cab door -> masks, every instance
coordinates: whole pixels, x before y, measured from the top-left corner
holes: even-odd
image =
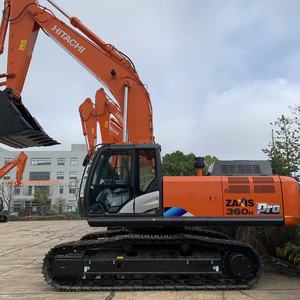
[[[159,215],[161,211],[161,175],[159,170],[158,159],[155,149],[146,149],[137,149],[136,152],[137,165],[138,175],[136,189],[136,193],[134,203],[134,210],[135,214]]]
[[[134,177],[135,193],[133,201],[128,202],[120,211],[120,213],[128,213],[132,212],[135,216],[147,216],[152,215],[156,216],[160,215],[162,210],[161,195],[161,183],[160,160],[158,153],[156,148],[150,147],[144,148],[140,146],[137,146],[134,151],[135,155],[135,175]]]
[[[89,214],[96,215],[110,215],[114,214],[123,215],[134,215],[138,216],[149,215],[158,215],[162,212],[161,193],[161,176],[159,150],[153,145],[138,146],[134,145],[124,146],[110,146],[112,147],[104,146],[99,152],[92,167],[90,178],[87,180],[86,193],[89,205]]]

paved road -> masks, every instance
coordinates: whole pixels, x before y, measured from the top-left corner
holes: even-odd
[[[101,299],[106,300],[131,299],[161,299],[165,300],[170,299],[203,299],[220,300],[230,299],[243,300],[260,299],[275,300],[300,299],[300,278],[296,278],[270,273],[264,273],[260,282],[254,289],[245,291],[234,291],[216,292],[212,291],[204,292],[121,292],[111,293],[107,292],[87,293],[59,293],[48,287],[43,280],[41,273],[41,264],[44,254],[53,246],[60,243],[80,238],[84,234],[96,230],[89,228],[85,221],[47,221],[43,222],[12,222],[5,224],[0,224],[0,299]]]

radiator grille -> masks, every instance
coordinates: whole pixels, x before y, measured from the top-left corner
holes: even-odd
[[[257,193],[275,193],[275,186],[273,185],[257,185],[255,186],[254,187],[254,192]]]
[[[228,177],[228,182],[231,183],[244,183],[248,184],[249,182],[249,178],[247,177]]]
[[[273,177],[253,177],[253,182],[256,183],[274,183],[274,181]]]
[[[250,187],[247,185],[230,185],[229,184],[228,193],[250,193]]]

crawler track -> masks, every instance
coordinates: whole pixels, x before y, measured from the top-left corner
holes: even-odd
[[[173,232],[168,231],[160,232],[133,231],[126,229],[118,229],[86,235],[80,240],[59,245],[50,250],[44,260],[42,272],[48,284],[58,290],[67,291],[132,290],[187,290],[246,289],[250,288],[258,281],[261,270],[261,264],[260,259],[254,250],[246,244],[224,238],[221,234],[208,231],[185,229]]]

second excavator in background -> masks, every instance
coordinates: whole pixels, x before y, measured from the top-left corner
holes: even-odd
[[[21,184],[23,175],[26,165],[27,160],[28,158],[26,153],[25,152],[21,152],[17,157],[12,160],[8,162],[2,167],[0,169],[0,179],[1,179],[6,175],[13,169],[16,167],[17,168],[16,173],[16,177],[15,182],[12,183],[16,186],[22,185]],[[7,215],[1,214],[1,213],[4,209],[4,201],[0,194],[0,223],[4,223],[8,221]],[[0,191],[1,193],[1,188]]]
[[[73,27],[61,21],[50,9],[40,5],[37,0],[5,0],[0,37],[0,48],[3,49],[6,34],[9,27],[7,72],[0,76],[6,80],[1,84],[7,88],[0,93],[0,142],[13,147],[50,146],[58,143],[46,134],[22,103],[21,95],[39,30],[43,31],[90,71],[111,93],[112,99],[101,88],[96,94],[95,105],[90,98],[81,105],[80,112],[83,128],[89,148],[86,164],[90,163],[82,197],[79,202],[80,210],[92,227],[114,226],[112,230],[86,235],[81,240],[56,246],[46,255],[43,265],[43,274],[49,285],[63,291],[98,290],[193,289],[244,289],[252,287],[258,280],[261,272],[260,258],[252,247],[246,244],[228,239],[221,233],[202,229],[198,226],[242,226],[293,226],[300,223],[300,199],[298,185],[293,178],[274,176],[261,176],[260,165],[252,164],[237,167],[245,176],[230,176],[221,172],[212,176],[202,176],[203,160],[199,159],[195,162],[199,176],[179,177],[162,176],[160,146],[154,142],[151,101],[145,86],[140,79],[133,63],[127,56],[110,44],[106,44],[75,17],[71,16],[52,1],[48,0],[68,19]],[[102,144],[97,149],[97,123],[101,126]]]

